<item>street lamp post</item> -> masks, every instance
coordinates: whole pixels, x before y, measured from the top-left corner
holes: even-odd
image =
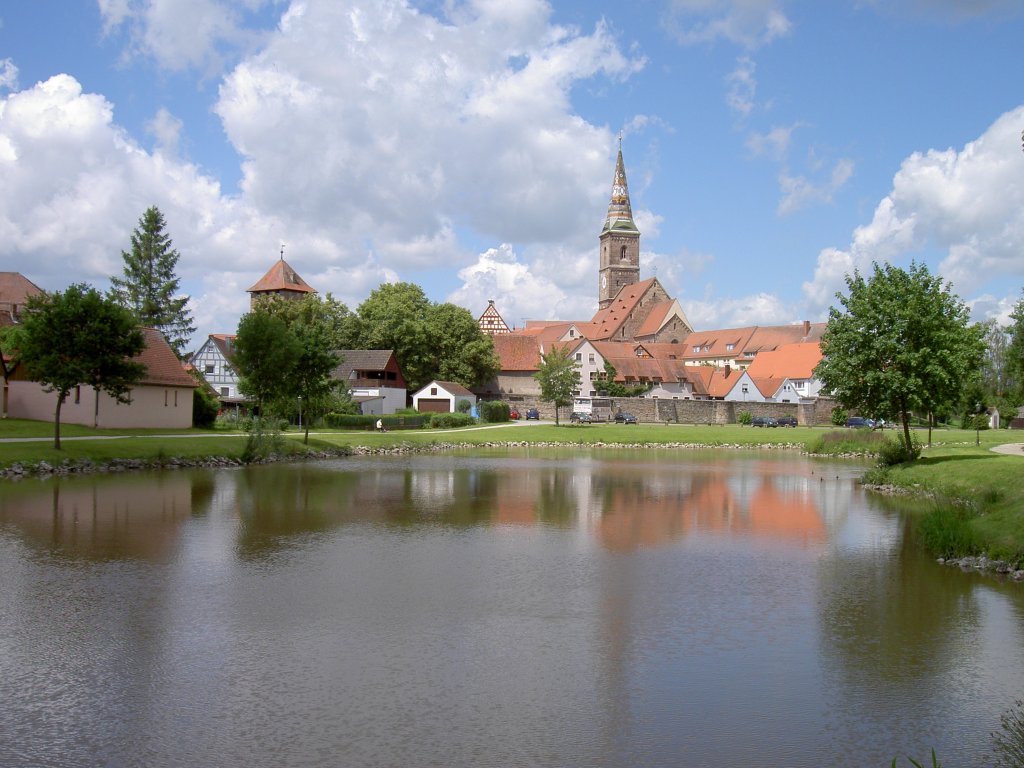
[[[300,394],[298,397],[298,426],[301,431],[302,425],[302,397]]]

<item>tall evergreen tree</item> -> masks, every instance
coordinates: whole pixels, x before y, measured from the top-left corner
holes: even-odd
[[[124,262],[123,277],[111,278],[111,296],[118,304],[131,310],[140,324],[159,329],[179,357],[185,355],[185,348],[195,328],[187,304],[189,297],[178,295],[179,281],[175,271],[180,254],[173,248],[171,238],[166,234],[164,217],[155,205],[145,211],[131,237],[131,252],[121,251]]]

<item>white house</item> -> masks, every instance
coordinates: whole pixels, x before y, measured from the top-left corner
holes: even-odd
[[[245,401],[238,388],[239,377],[231,365],[235,335],[225,334],[210,334],[207,340],[193,356],[190,361],[194,367],[214,390],[222,403],[236,403]]]
[[[461,384],[434,380],[413,395],[413,407],[420,412],[452,413],[457,411],[457,403],[461,400],[468,400],[473,407],[477,402],[476,396]]]

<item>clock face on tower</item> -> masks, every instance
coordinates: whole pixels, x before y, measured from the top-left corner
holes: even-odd
[[[607,286],[607,275],[606,273],[601,275],[601,286],[604,290]]]

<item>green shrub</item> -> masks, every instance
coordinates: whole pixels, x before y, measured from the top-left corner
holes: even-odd
[[[430,415],[428,427],[436,429],[446,429],[470,426],[477,422],[471,415],[462,413],[436,413]]]
[[[831,410],[831,423],[835,426],[844,427],[849,414],[847,410],[837,406]]]
[[[922,449],[920,443],[914,437],[909,448],[901,437],[885,438],[878,449],[879,464],[884,467],[888,467],[916,460],[920,455]]]
[[[1018,768],[1024,765],[1024,701],[1017,700],[1012,708],[1001,716],[1000,721],[1002,731],[991,734],[993,745],[994,768]]]
[[[261,460],[282,452],[284,448],[284,440],[280,431],[281,420],[253,418],[250,422],[246,444],[240,457],[243,463],[250,463]]]
[[[749,426],[752,422],[753,417],[751,413],[747,411],[741,411],[737,416],[737,423],[742,426]]]
[[[192,422],[193,426],[205,428],[213,427],[217,419],[219,407],[219,401],[209,390],[201,386],[193,389],[193,411]]]
[[[486,422],[493,423],[506,422],[510,420],[510,407],[508,403],[500,400],[493,400],[478,402],[478,411],[482,420]]]
[[[879,451],[881,445],[885,438],[878,432],[860,429],[845,429],[840,431],[833,431],[825,433],[819,437],[809,447],[809,452],[819,455],[876,455]]]
[[[472,403],[468,400],[464,399],[459,399],[456,404],[456,410],[458,413],[467,414],[471,411],[472,407]]]
[[[970,523],[974,515],[967,509],[950,505],[941,505],[921,518],[917,530],[921,541],[927,551],[938,557],[961,557],[967,555],[976,555],[982,553],[982,547]]]

